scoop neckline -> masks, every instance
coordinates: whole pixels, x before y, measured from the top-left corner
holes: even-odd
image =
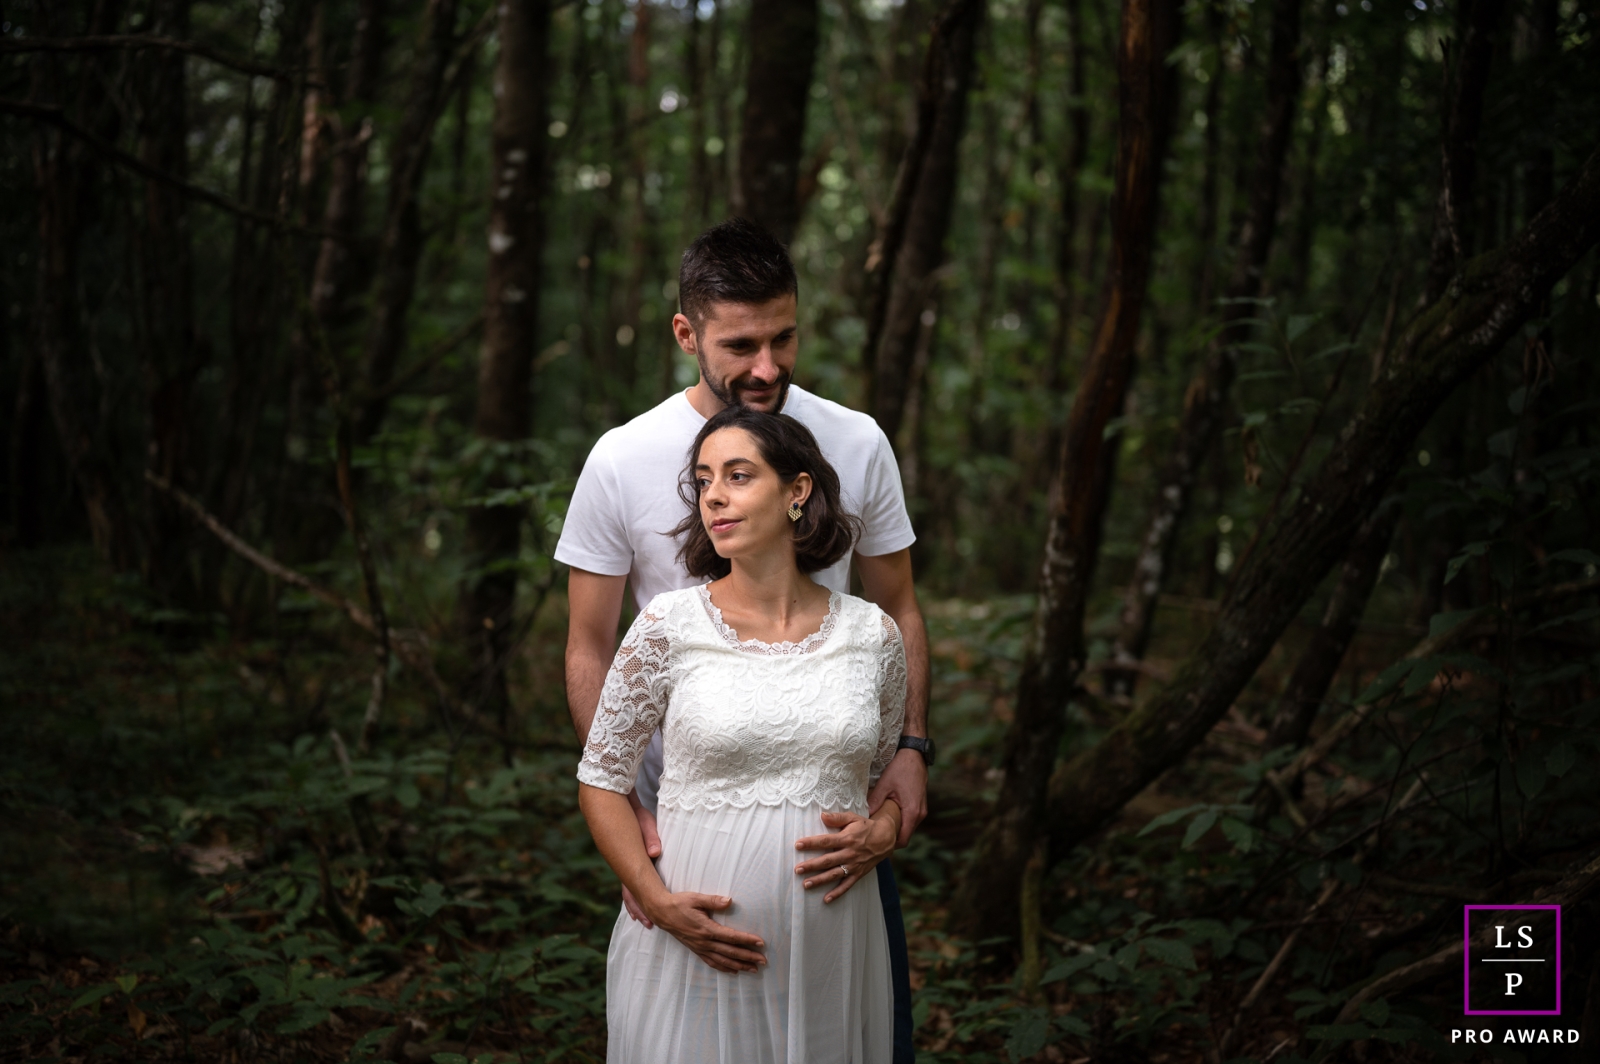
[[[729,646],[740,651],[770,655],[790,655],[810,653],[827,641],[836,626],[843,597],[838,591],[830,589],[827,611],[818,629],[796,641],[782,641],[770,643],[755,638],[744,640],[739,638],[736,631],[725,621],[721,610],[710,597],[709,582],[698,586],[697,590],[708,619],[716,631]]]

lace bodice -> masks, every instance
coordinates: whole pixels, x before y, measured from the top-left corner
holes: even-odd
[[[662,728],[665,761],[659,791],[660,804],[680,809],[819,804],[828,809],[866,814],[866,792],[895,754],[902,725],[907,678],[904,650],[897,627],[876,605],[834,591],[821,629],[795,644],[738,640],[702,586],[661,594],[639,614],[624,639],[606,679],[577,775],[581,783],[627,794],[654,731]]]

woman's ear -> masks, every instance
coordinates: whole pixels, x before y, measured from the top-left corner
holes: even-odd
[[[790,486],[790,499],[793,504],[803,507],[812,492],[814,482],[808,473],[800,472]]]

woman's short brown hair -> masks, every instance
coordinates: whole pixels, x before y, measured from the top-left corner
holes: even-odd
[[[731,572],[731,562],[717,553],[701,519],[695,470],[703,443],[713,434],[725,428],[742,428],[754,439],[762,457],[785,484],[793,482],[800,473],[809,474],[814,488],[802,508],[803,516],[794,523],[796,564],[806,574],[827,569],[848,553],[860,532],[860,520],[843,508],[838,473],[823,456],[814,436],[803,424],[788,415],[754,411],[737,404],[728,407],[709,419],[695,438],[679,486],[680,495],[691,511],[671,534],[684,537],[677,556],[692,576],[719,578]]]

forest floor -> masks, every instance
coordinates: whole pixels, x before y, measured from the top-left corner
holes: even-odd
[[[603,1060],[603,957],[618,895],[577,814],[572,773],[577,754],[559,687],[564,600],[546,601],[513,677],[522,743],[511,751],[447,718],[398,673],[377,750],[363,756],[351,746],[366,694],[369,651],[325,611],[281,611],[275,631],[238,639],[216,621],[150,607],[134,582],[109,579],[82,554],[56,553],[0,561],[0,796],[0,1060],[319,1060]],[[1129,1061],[1202,1061],[1260,947],[1217,899],[1235,892],[1223,838],[1180,849],[1171,834],[1138,836],[1152,818],[1201,803],[1234,803],[1265,738],[1253,721],[1283,672],[1282,649],[1197,755],[1141,794],[1096,845],[1060,865],[1044,889],[1046,987],[1028,1001],[1009,965],[943,933],[949,895],[997,785],[994,762],[1031,612],[1027,598],[925,602],[934,657],[933,720],[942,747],[925,826],[896,860],[910,933],[922,1060],[1087,1060],[1084,1047],[1126,1043]],[[1168,610],[1148,670],[1158,680],[1203,626],[1209,603],[1183,599]],[[1377,669],[1416,634],[1400,623],[1363,635],[1353,676]],[[1128,947],[1145,960],[1088,995],[1070,974]],[[1074,708],[1074,741],[1086,741],[1115,722],[1119,708],[1085,696]],[[1258,1044],[1293,1036],[1291,1008],[1272,1003],[1252,1027]],[[1257,924],[1304,908],[1280,886],[1258,897]]]

